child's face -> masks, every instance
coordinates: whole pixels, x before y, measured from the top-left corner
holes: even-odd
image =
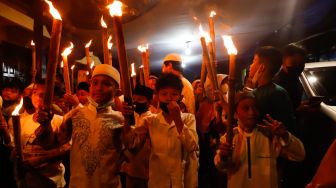
[[[236,110],[235,115],[239,122],[239,126],[243,129],[251,130],[252,129],[256,126],[259,114],[257,109],[256,100],[252,98],[247,98],[242,100],[241,100],[238,105]]]
[[[113,99],[111,98],[113,98],[117,88],[117,84],[113,81],[113,79],[107,76],[103,75],[96,75],[98,76],[94,76],[91,81],[90,92],[91,97],[95,102],[99,104],[103,104],[107,103]]]
[[[35,84],[33,88],[32,95],[32,103],[35,109],[40,109],[38,108],[42,107],[43,103],[43,98],[45,94],[45,86],[42,84]]]
[[[2,91],[2,97],[4,101],[14,101],[18,100],[19,96],[20,96],[19,89],[15,88],[7,88],[9,87],[5,88]]]
[[[180,99],[180,92],[176,89],[169,87],[165,87],[167,88],[163,88],[158,91],[159,101],[161,102],[168,103],[172,101],[176,101]]]
[[[77,96],[80,103],[83,104],[84,104],[88,101],[87,97],[89,96],[89,92],[86,91],[81,89],[82,90],[78,90],[76,93]]]

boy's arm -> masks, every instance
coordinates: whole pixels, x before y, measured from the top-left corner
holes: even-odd
[[[228,168],[229,168],[231,163],[230,158],[232,158],[232,152],[233,152],[232,148],[226,141],[226,134],[220,138],[220,144],[218,149],[214,158],[214,163],[217,169],[223,172],[227,172]]]
[[[45,149],[49,149],[61,146],[69,142],[71,138],[72,132],[72,119],[71,119],[78,111],[83,106],[78,106],[74,109],[73,109],[65,115],[63,117],[62,121],[57,121],[53,122],[49,119],[49,123],[42,125],[35,131],[36,137],[43,148],[44,147]]]
[[[301,141],[296,137],[289,132],[288,133],[289,136],[286,142],[285,139],[279,138],[279,140],[278,141],[281,147],[281,156],[293,161],[303,161],[305,157],[305,150],[303,145]]]
[[[151,116],[145,118],[142,124],[137,126],[138,127],[133,128],[125,123],[125,125],[123,127],[121,138],[121,139],[123,143],[127,149],[135,149],[137,150],[141,148],[144,144],[149,133],[148,128],[148,127],[151,122]]]
[[[180,133],[179,138],[181,141],[183,146],[188,152],[197,151],[198,149],[198,137],[196,129],[196,122],[195,117],[193,114],[187,113],[189,114],[185,114],[186,116],[183,122],[182,128]]]

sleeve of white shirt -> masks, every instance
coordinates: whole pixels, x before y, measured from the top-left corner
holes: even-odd
[[[301,141],[296,137],[290,133],[289,134],[289,138],[287,144],[281,137],[278,141],[281,147],[281,156],[282,156],[289,159],[289,160],[296,161],[300,161],[304,160],[305,156],[305,150],[303,145]]]
[[[196,151],[198,148],[198,138],[196,130],[196,122],[195,117],[193,114],[187,113],[188,114],[183,114],[184,117],[183,122],[184,123],[182,131],[180,135],[180,139],[184,148],[189,152]]]
[[[148,135],[148,126],[151,126],[149,125],[152,121],[151,116],[149,116],[144,119],[141,124],[136,126],[135,128],[128,128],[124,127],[122,138],[123,143],[126,147],[128,149],[137,149],[139,150],[144,144]]]

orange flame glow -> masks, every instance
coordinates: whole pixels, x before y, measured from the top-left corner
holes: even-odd
[[[120,1],[116,0],[111,4],[106,7],[109,9],[109,12],[112,17],[117,16],[122,16],[122,3]]]
[[[215,11],[211,11],[209,17],[211,17],[211,18],[215,16],[216,14],[216,12]]]
[[[112,38],[111,34],[108,39],[107,45],[108,43],[108,49],[111,50],[112,48],[113,43],[111,42]]]
[[[67,56],[71,53],[74,46],[72,42],[70,42],[70,46],[65,49],[62,53],[61,55],[63,56]]]
[[[71,68],[72,71],[75,67],[75,65],[72,65]]]
[[[31,40],[31,46],[35,46],[35,44],[33,40]]]
[[[61,68],[65,67],[64,66],[64,64],[62,60],[61,62]]]
[[[131,65],[131,77],[137,76],[136,75],[135,69],[135,65],[133,62]]]
[[[212,42],[211,38],[209,34],[209,33],[204,31],[201,24],[199,25],[199,29],[201,37],[204,37],[206,41],[206,43]]]
[[[94,65],[94,61],[92,61],[90,65],[90,69],[93,69]]]
[[[140,68],[144,68],[144,66],[142,65],[140,66],[138,67]]]
[[[232,40],[232,37],[227,35],[223,35],[225,36],[222,36],[224,43],[225,46],[227,50],[229,55],[237,55],[238,52]]]
[[[101,18],[101,25],[103,28],[107,28],[107,26],[103,18],[103,15]]]
[[[62,19],[58,11],[56,10],[58,9],[55,9],[51,1],[45,0],[45,1],[49,6],[49,11],[51,15],[52,15],[54,19],[61,20],[62,20]]]
[[[146,51],[148,48],[148,44],[147,42],[146,46],[139,45],[137,48],[140,52],[146,52]]]
[[[89,48],[92,42],[92,38],[85,46],[85,48]]]
[[[86,71],[86,75],[89,75],[90,74],[89,71]]]
[[[12,113],[12,116],[18,116],[19,115],[19,111],[23,105],[23,98],[21,98],[20,103],[17,105]]]

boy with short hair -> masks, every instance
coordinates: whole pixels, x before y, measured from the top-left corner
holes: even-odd
[[[2,106],[1,110],[6,120],[7,122],[11,116],[11,114],[17,104],[19,104],[20,101],[21,91],[20,92],[21,82],[17,79],[6,79],[3,84],[2,87],[1,93],[2,101]]]
[[[64,156],[69,147],[65,145],[61,148],[45,148],[43,144],[40,143],[37,135],[37,131],[40,127],[48,124],[53,131],[59,129],[62,123],[63,117],[55,114],[47,118],[42,109],[44,105],[43,102],[43,97],[46,91],[44,80],[38,80],[33,85],[31,100],[35,110],[33,114],[20,114],[21,130],[21,140],[23,151],[24,164],[29,167],[24,177],[28,187],[39,187],[43,188],[56,187],[64,187],[66,183],[64,179],[65,168],[61,162],[62,156]],[[12,121],[9,121],[9,130],[12,136],[14,134]],[[11,141],[14,145],[14,140]]]
[[[180,99],[183,86],[182,82],[178,76],[170,73],[163,73],[156,83],[156,88],[162,112],[145,118],[141,126],[137,127],[133,130],[128,126],[125,126],[123,130],[123,135],[126,141],[125,143],[127,147],[132,149],[141,147],[141,146],[148,137],[151,142],[151,150],[149,162],[149,179],[148,186],[149,188],[156,187],[165,187],[180,188],[184,187],[184,175],[186,156],[191,153],[197,150],[198,146],[198,139],[196,131],[196,124],[194,115],[187,113],[181,113],[177,101]],[[197,178],[197,170],[192,174]]]
[[[144,145],[139,152],[138,152],[129,159],[129,162],[123,164],[122,171],[126,173],[126,188],[146,188],[148,183],[149,167],[150,145],[150,140],[151,139],[147,138]],[[148,87],[140,85],[137,85],[134,90],[133,95],[134,109],[135,113],[134,113],[136,125],[137,127],[140,126],[146,117],[152,116],[152,113],[148,110],[153,97],[153,90]]]
[[[79,101],[82,105],[85,105],[88,101],[87,97],[89,97],[89,94],[90,84],[86,82],[80,82],[77,87],[76,94],[77,97]]]
[[[302,161],[305,156],[305,151],[303,145],[300,140],[288,132],[282,122],[273,119],[267,114],[267,120],[264,120],[264,125],[257,125],[258,117],[259,113],[258,112],[256,99],[252,93],[246,91],[237,94],[235,102],[235,116],[238,120],[238,127],[234,128],[233,133],[233,142],[231,147],[227,142],[227,135],[221,136],[221,143],[214,159],[217,169],[228,172],[228,188],[233,188],[237,187],[244,188],[252,188],[256,187],[273,188],[278,187],[277,170],[276,165],[277,159],[280,155],[290,160],[297,161]]]

